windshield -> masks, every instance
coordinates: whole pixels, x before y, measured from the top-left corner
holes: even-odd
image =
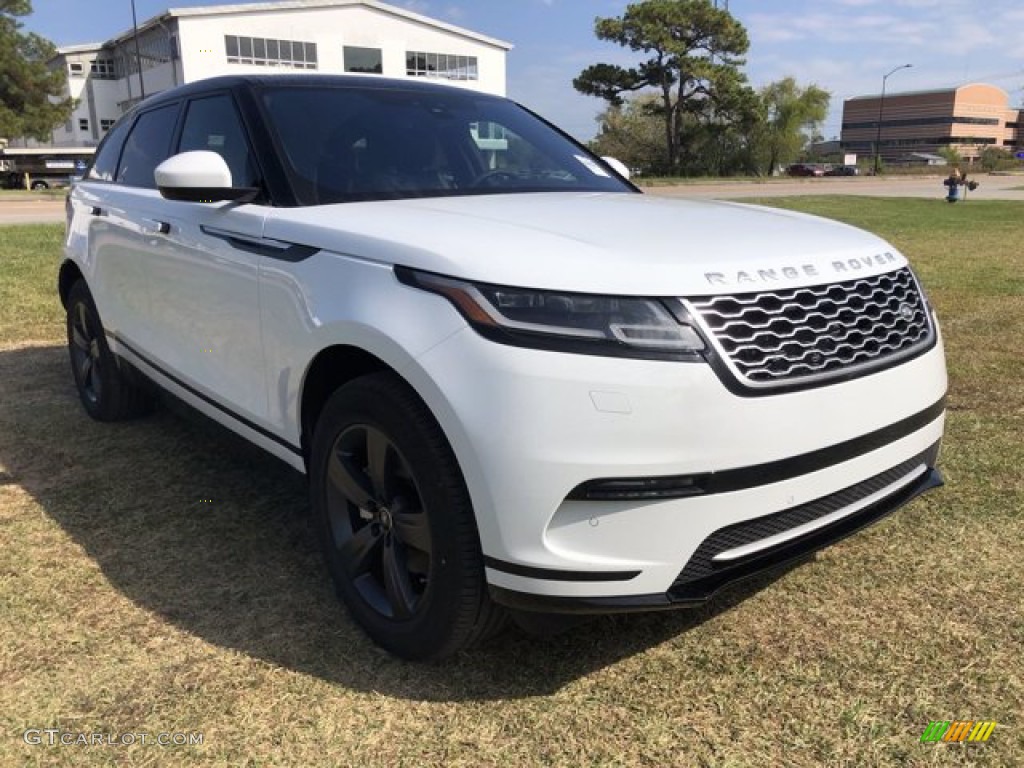
[[[456,89],[432,90],[291,85],[287,87],[268,86],[261,97],[300,204],[311,205],[351,201],[516,192],[575,191],[630,192],[634,189],[613,174],[600,160],[512,101]]]

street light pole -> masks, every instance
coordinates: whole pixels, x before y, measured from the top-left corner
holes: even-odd
[[[135,0],[131,0],[131,5],[133,21],[134,44],[135,48],[139,80],[141,100],[145,100],[145,93],[142,70],[142,66],[139,39],[137,20],[135,4]]]
[[[874,174],[877,176],[880,170],[880,147],[882,122],[887,80],[891,75],[900,70],[912,67],[912,64],[905,64],[896,67],[884,75],[882,81],[882,89],[879,104],[879,111],[876,129],[876,137],[874,151]]]

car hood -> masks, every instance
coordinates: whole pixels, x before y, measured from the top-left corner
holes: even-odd
[[[886,272],[906,263],[902,256],[882,239],[844,224],[784,210],[712,201],[669,199],[637,194],[603,193],[522,193],[355,203],[272,210],[267,219],[263,236],[381,263],[396,264],[462,278],[505,285],[627,295],[697,295],[816,284]]]

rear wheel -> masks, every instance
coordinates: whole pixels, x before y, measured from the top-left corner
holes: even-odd
[[[43,180],[36,180],[31,182],[31,189],[36,190],[44,190],[50,188],[47,182]]]
[[[89,416],[100,421],[117,421],[137,417],[152,409],[151,396],[121,369],[116,358],[110,350],[94,302],[84,282],[80,280],[70,288],[67,300],[67,329],[69,353],[73,376],[82,403]]]
[[[485,583],[482,558],[470,499],[453,453],[436,421],[413,391],[393,373],[375,373],[344,385],[329,399],[319,419],[313,441],[310,473],[314,512],[327,564],[338,593],[355,619],[377,644],[406,659],[434,659],[447,656],[495,632],[503,623],[505,613],[490,600]]]

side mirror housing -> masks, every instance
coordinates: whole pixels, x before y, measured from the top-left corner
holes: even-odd
[[[602,160],[624,178],[628,180],[631,175],[629,168],[621,161],[616,158],[608,156],[603,156]]]
[[[233,187],[231,172],[223,157],[213,151],[197,150],[174,155],[158,165],[153,173],[157,187],[163,197],[170,200],[189,202],[215,202],[226,201],[249,202],[259,194],[259,188]]]

